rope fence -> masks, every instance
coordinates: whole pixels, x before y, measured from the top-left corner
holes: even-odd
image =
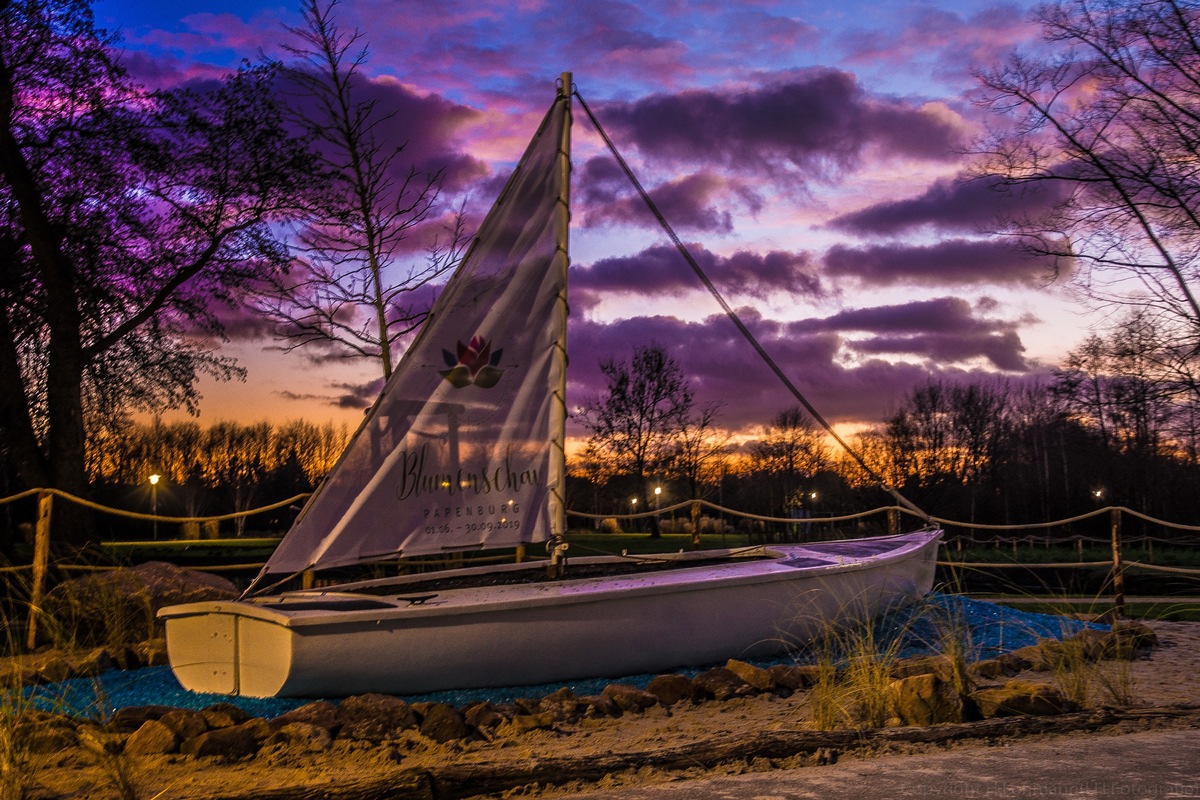
[[[1124,604],[1124,573],[1131,569],[1200,577],[1200,569],[1157,565],[1141,561],[1123,561],[1122,548],[1134,541],[1152,546],[1154,542],[1178,546],[1195,546],[1200,540],[1147,536],[1124,541],[1121,522],[1125,516],[1173,530],[1200,533],[1200,526],[1161,520],[1125,507],[1108,507],[1050,522],[1010,524],[973,523],[936,517],[924,517],[903,506],[887,506],[841,516],[777,517],[739,511],[697,498],[637,513],[608,514],[568,511],[569,516],[599,522],[606,520],[630,521],[686,512],[691,521],[693,547],[699,548],[701,519],[704,512],[760,523],[792,526],[832,525],[885,515],[888,533],[899,533],[901,515],[916,516],[926,525],[931,523],[955,529],[953,540],[960,554],[964,541],[979,545],[973,531],[1023,531],[1061,527],[1108,515],[1110,536],[1106,539],[1076,535],[1063,542],[1076,545],[1080,558],[1075,562],[1028,563],[939,561],[939,565],[963,569],[1053,568],[1058,569],[1109,569],[1114,596],[1114,609],[1120,614]],[[37,611],[42,605],[49,562],[51,519],[55,497],[97,512],[134,520],[190,526],[215,526],[224,521],[242,519],[288,507],[306,499],[309,494],[300,494],[270,505],[226,514],[182,517],[143,513],[102,505],[56,489],[32,489],[0,499],[0,506],[36,497],[34,549],[31,564],[0,566],[0,574],[30,573],[30,615],[27,633],[29,648],[36,640]],[[1049,537],[989,537],[987,545],[1012,545],[1015,559],[1017,544],[1050,544]],[[1112,561],[1082,561],[1083,543],[1112,546]],[[206,571],[261,569],[262,563],[192,567]],[[110,567],[81,564],[57,564],[58,570],[81,572],[104,570]],[[518,558],[524,558],[524,548],[519,548]]]

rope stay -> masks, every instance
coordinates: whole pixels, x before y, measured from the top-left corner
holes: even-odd
[[[753,348],[785,387],[810,415],[871,478],[894,498],[896,502],[929,524],[933,522],[932,517],[905,497],[864,460],[862,456],[841,437],[789,378],[727,302],[679,237],[640,182],[580,93],[576,88],[573,94],[627,178],[678,251],[744,338]]]

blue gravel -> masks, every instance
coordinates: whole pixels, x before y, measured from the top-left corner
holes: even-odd
[[[933,593],[920,603],[880,619],[874,629],[876,647],[905,657],[942,652],[947,635],[954,635],[974,660],[992,658],[1047,638],[1064,639],[1087,627],[1107,628],[1054,615],[1031,613],[955,595]],[[249,698],[187,692],[178,684],[168,666],[132,670],[112,670],[95,677],[26,688],[27,696],[40,708],[86,717],[105,718],[119,709],[132,706],[159,705],[198,710],[219,702],[231,703],[257,717],[272,718],[318,698]],[[617,682],[643,687],[655,676],[646,674],[533,686],[447,691],[405,697],[411,701],[438,701],[460,706],[481,699],[503,704],[520,697],[540,697],[565,686],[580,696],[600,693],[606,684]],[[803,663],[812,657],[803,651],[752,662],[761,666],[785,663]],[[693,676],[708,667],[678,671]]]

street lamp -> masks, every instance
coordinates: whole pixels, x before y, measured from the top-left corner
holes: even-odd
[[[151,489],[152,514],[154,518],[152,522],[152,535],[153,539],[157,540],[157,513],[158,509],[157,502],[157,486],[161,476],[157,474],[151,474],[149,478]]]

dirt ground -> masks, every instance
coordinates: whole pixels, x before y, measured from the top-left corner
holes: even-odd
[[[810,750],[797,754],[686,766],[687,753],[758,737],[782,739],[812,730],[807,693],[798,693],[789,698],[767,695],[667,708],[660,707],[614,719],[589,719],[487,740],[436,744],[414,732],[382,747],[339,741],[327,752],[298,752],[296,748],[264,749],[256,758],[232,764],[177,755],[105,761],[81,748],[70,748],[57,754],[37,757],[28,775],[28,798],[175,798],[183,800],[226,798],[415,798],[467,797],[473,795],[562,797],[598,789],[640,786],[750,771],[817,765],[838,758],[869,758],[879,754],[922,753],[959,744],[933,744],[894,728],[886,740],[863,738],[861,746]],[[1133,662],[1100,662],[1088,705],[1099,707],[1113,704],[1102,687],[1105,680],[1132,686],[1137,708],[1176,707],[1181,713],[1122,723],[1136,727],[1200,727],[1200,623],[1153,622],[1160,645]],[[562,764],[561,779],[530,785],[521,774],[545,775],[546,764]],[[613,764],[613,770],[597,777],[581,769],[574,778],[570,765]],[[1113,726],[1104,729],[1053,734],[1074,737],[1110,735]],[[1029,672],[1018,676],[1025,681],[1052,682],[1050,673]],[[661,753],[680,753],[672,768],[659,767]],[[472,789],[472,775],[489,777]],[[1003,735],[1020,736],[1031,732],[1017,730]]]

